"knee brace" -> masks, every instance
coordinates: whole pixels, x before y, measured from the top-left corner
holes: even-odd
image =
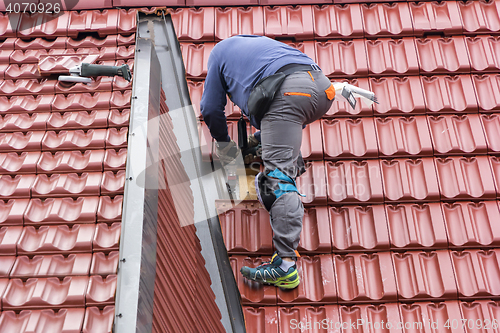
[[[255,177],[255,186],[258,199],[261,204],[269,211],[274,203],[279,197],[288,192],[297,192],[300,196],[305,197],[305,195],[301,194],[298,190],[296,186],[295,180],[286,175],[278,169],[276,169],[268,173],[267,175],[261,172]],[[273,185],[269,178],[275,178],[278,182],[278,187],[273,191]]]

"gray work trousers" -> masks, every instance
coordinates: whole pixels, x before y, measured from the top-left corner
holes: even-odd
[[[261,124],[262,157],[265,169],[265,174],[274,170],[278,169],[294,180],[298,174],[298,168],[297,161],[299,156],[302,138],[302,126],[318,119],[328,111],[332,103],[328,98],[325,90],[329,88],[332,82],[320,71],[298,71],[287,76],[277,93],[268,111],[262,119]],[[304,209],[299,195],[295,192],[287,192],[279,197],[273,204],[270,210],[271,224],[274,233],[273,238],[275,248],[281,257],[296,257],[296,251],[300,238]],[[282,181],[275,178],[268,178],[274,191]]]

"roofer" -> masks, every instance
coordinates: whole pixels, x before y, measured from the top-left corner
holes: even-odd
[[[217,154],[223,165],[235,158],[235,152],[239,151],[236,144],[229,136],[224,110],[226,103],[226,94],[242,111],[249,118],[252,125],[261,131],[254,136],[262,143],[262,158],[265,170],[256,176],[256,188],[259,200],[270,213],[274,244],[276,251],[269,263],[265,263],[256,268],[242,267],[240,272],[247,278],[260,283],[265,283],[288,289],[296,288],[300,282],[295,262],[302,225],[304,210],[295,181],[300,169],[298,164],[302,137],[303,126],[317,120],[328,111],[335,96],[335,89],[330,81],[322,72],[317,64],[305,54],[281,42],[262,36],[241,35],[228,38],[220,42],[213,48],[208,61],[208,69],[201,104],[201,112],[213,138],[217,141]]]

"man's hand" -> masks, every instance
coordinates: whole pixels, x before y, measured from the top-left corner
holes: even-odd
[[[245,150],[243,150],[243,159],[245,164],[250,164],[260,159],[262,155],[262,148],[260,144],[260,142],[253,134],[248,137],[248,148]]]
[[[248,147],[250,148],[257,147],[260,143],[260,142],[253,134],[248,137]]]
[[[236,144],[232,139],[231,141],[227,142],[216,142],[216,152],[219,159],[223,165],[229,164],[231,162],[237,157],[240,151],[240,150]]]

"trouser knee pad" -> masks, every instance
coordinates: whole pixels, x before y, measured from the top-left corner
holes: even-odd
[[[276,196],[272,189],[271,183],[268,178],[263,172],[259,172],[255,178],[255,186],[258,199],[261,204],[265,207],[268,212],[276,200]]]
[[[296,186],[295,180],[286,175],[278,169],[265,174],[261,172],[255,177],[255,186],[258,199],[261,204],[265,207],[267,211],[270,211],[275,201],[282,195],[288,192],[297,192],[300,196],[304,196],[298,190]],[[273,181],[269,180],[272,178],[275,179],[274,183],[277,183],[277,185],[273,185]]]

